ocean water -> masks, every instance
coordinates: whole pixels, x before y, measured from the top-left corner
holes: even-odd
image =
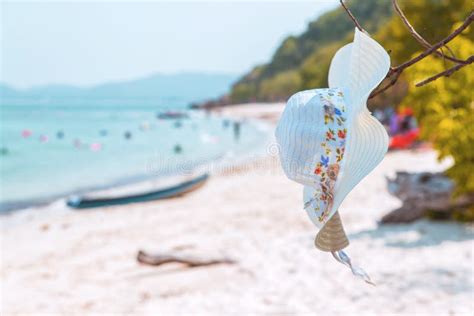
[[[98,107],[64,107],[41,105],[20,105],[11,106],[1,105],[0,209],[8,209],[15,205],[33,203],[54,197],[138,180],[147,177],[157,177],[170,174],[188,172],[197,164],[231,155],[237,155],[248,152],[262,144],[265,132],[255,125],[248,122],[241,123],[240,136],[236,141],[232,121],[195,111],[189,111],[190,119],[157,119],[157,113],[163,112],[163,108],[146,106]]]

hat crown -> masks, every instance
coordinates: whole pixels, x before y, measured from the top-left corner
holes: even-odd
[[[326,168],[337,160],[337,150],[343,147],[344,135],[347,131],[345,125],[346,118],[345,111],[345,103],[342,91],[336,87],[327,89],[318,89],[303,91],[295,94],[288,101],[275,133],[277,140],[280,145],[280,158],[283,169],[288,178],[304,185],[313,186],[319,186],[315,172],[317,166],[322,163]]]

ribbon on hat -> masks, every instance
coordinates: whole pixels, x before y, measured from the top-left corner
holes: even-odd
[[[283,169],[288,178],[304,185],[304,208],[312,221],[319,229],[314,243],[318,249],[331,252],[336,260],[349,267],[354,275],[361,277],[368,283],[373,284],[368,275],[361,269],[353,265],[348,255],[342,251],[349,243],[344,231],[338,211],[340,205],[349,192],[372,170],[381,162],[388,148],[388,136],[384,128],[368,111],[366,101],[371,92],[385,78],[390,66],[390,58],[384,49],[367,34],[355,29],[354,41],[342,47],[332,59],[328,76],[329,88],[309,90],[298,92],[289,99],[277,127],[275,135],[280,147],[280,158]]]

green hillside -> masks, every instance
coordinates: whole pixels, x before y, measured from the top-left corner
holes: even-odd
[[[290,36],[284,40],[274,54],[271,61],[266,64],[257,66],[235,83],[229,95],[231,103],[254,101],[266,101],[283,100],[296,91],[310,87],[325,86],[329,62],[335,51],[342,45],[351,40],[354,28],[354,24],[339,6],[338,8],[324,14],[309,24],[307,30],[299,36]],[[392,11],[390,0],[351,0],[348,4],[352,11],[368,32],[375,32],[391,18]]]

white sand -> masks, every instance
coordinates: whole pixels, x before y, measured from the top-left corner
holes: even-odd
[[[377,227],[376,220],[401,203],[386,192],[384,176],[393,174],[395,170],[441,170],[447,166],[437,163],[433,151],[389,153],[381,165],[351,193],[343,204],[341,214],[351,242],[348,251],[355,261],[367,270],[378,286],[372,287],[355,278],[329,255],[316,250],[313,245],[315,230],[302,208],[301,187],[285,178],[275,158],[268,156],[252,167],[236,169],[234,173],[214,176],[202,189],[177,199],[75,212],[64,207],[64,201],[58,201],[48,206],[19,212],[2,217],[2,315],[29,314],[100,315],[111,314],[164,315],[459,315],[474,315],[473,227],[450,223],[433,223],[422,221],[409,225]],[[137,249],[155,252],[191,254],[209,258],[227,257],[238,261],[233,265],[220,265],[189,269],[175,264],[159,267],[140,266],[135,260]],[[225,110],[225,115],[274,118],[281,109],[281,105],[251,107],[238,107]]]

